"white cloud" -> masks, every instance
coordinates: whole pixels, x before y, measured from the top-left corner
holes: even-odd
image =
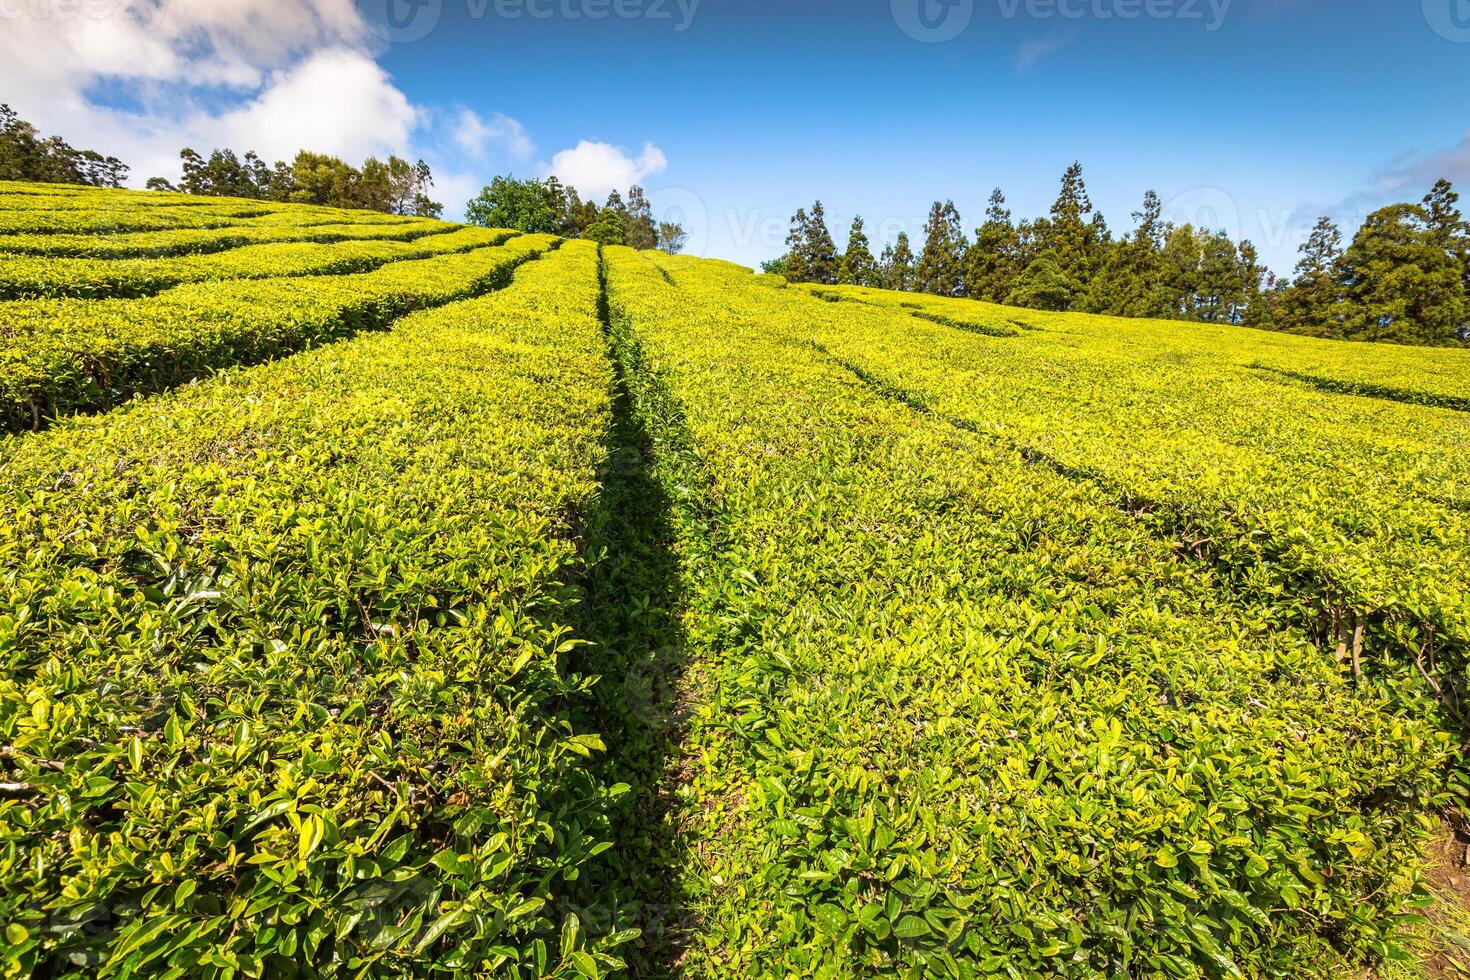
[[[667,167],[667,160],[662,150],[651,143],[645,143],[641,153],[634,159],[622,148],[607,143],[582,140],[576,147],[560,151],[545,170],[547,175],[555,175],[565,184],[575,187],[585,198],[600,198],[615,189],[622,191],[646,178],[663,172]]]
[[[454,124],[453,139],[457,146],[474,159],[483,160],[491,148],[495,147],[518,159],[528,159],[535,151],[534,145],[523,127],[517,120],[500,113],[494,113],[487,122],[471,109],[465,108],[460,110]]]
[[[337,155],[356,165],[368,155],[426,158],[439,177],[435,191],[452,216],[488,179],[490,171],[511,161],[529,169],[537,150],[519,121],[499,112],[482,115],[467,107],[440,110],[413,104],[374,59],[384,41],[357,0],[83,0],[50,3],[0,0],[0,97],[45,134],[59,134],[73,144],[115,155],[131,166],[130,183],[140,187],[149,176],[178,177],[180,148],[253,150],[269,162],[305,149]],[[636,157],[611,144],[584,141],[537,168],[544,174],[555,172],[590,195],[601,195],[663,171],[668,164],[661,150],[649,143]]]
[[[204,143],[254,149],[265,159],[290,158],[298,149],[307,148],[357,162],[369,155],[401,152],[409,143],[418,113],[378,64],[364,54],[342,48],[330,48],[312,54],[295,67],[272,77],[264,91],[248,104],[224,115],[212,125],[206,121],[200,129],[216,129],[219,136]]]

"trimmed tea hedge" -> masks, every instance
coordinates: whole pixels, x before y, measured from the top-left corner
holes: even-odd
[[[503,284],[514,267],[557,244],[552,236],[520,236],[502,246],[414,261],[395,262],[369,273],[185,285],[142,300],[40,300],[0,304],[0,333],[8,340],[0,356],[0,430],[39,427],[52,416],[106,408],[134,395],[161,390],[220,367],[253,362],[382,326],[408,311],[468,297]]]
[[[0,446],[0,741],[11,786],[0,800],[0,973],[57,977],[592,976],[617,970],[621,934],[590,939],[558,896],[611,839],[602,810],[623,788],[601,784],[583,764],[604,744],[596,733],[572,728],[569,709],[590,681],[565,673],[579,562],[571,521],[595,499],[612,383],[597,316],[596,248],[578,243],[523,269],[503,292],[408,317],[396,327]]]
[[[661,478],[682,508],[691,662],[685,820],[692,854],[686,882],[699,922],[684,962],[689,975],[1340,976],[1366,961],[1401,955],[1395,917],[1415,893],[1415,854],[1449,754],[1449,738],[1371,684],[1357,689],[1328,652],[1260,595],[1246,593],[1093,484],[1038,466],[1020,451],[938,418],[822,347],[850,329],[854,348],[877,344],[850,307],[771,287],[731,267],[609,249],[609,302],[624,362],[638,365],[636,395],[659,452]],[[920,322],[879,312],[874,324],[903,335]]]
[[[183,283],[368,271],[394,261],[418,259],[502,244],[519,233],[508,230],[469,227],[403,241],[369,239],[335,244],[289,243],[265,244],[242,247],[219,254],[197,254],[180,257],[133,260],[11,256],[0,255],[0,300],[39,298],[123,298],[148,296]]]

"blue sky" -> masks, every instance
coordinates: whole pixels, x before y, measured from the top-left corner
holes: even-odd
[[[992,186],[1003,187],[1017,216],[1044,213],[1066,165],[1081,159],[1093,200],[1121,232],[1147,188],[1158,190],[1172,217],[1220,226],[1256,241],[1273,268],[1288,273],[1297,244],[1318,214],[1331,213],[1353,227],[1372,206],[1421,196],[1440,173],[1470,184],[1470,117],[1463,92],[1470,73],[1470,0],[909,0],[758,2],[743,0],[240,0],[153,0],[133,0],[148,30],[99,42],[59,18],[10,35],[19,64],[0,58],[0,91],[40,124],[80,142],[136,147],[138,183],[167,163],[179,142],[248,141],[271,150],[310,140],[335,153],[413,152],[433,162],[450,215],[493,173],[560,173],[588,187],[637,179],[650,191],[656,210],[686,219],[697,251],[751,264],[778,253],[790,213],[820,196],[840,244],[854,212],[883,240],[904,226],[916,233],[931,200],[953,197],[969,227],[979,222]],[[155,71],[133,66],[173,58]]]

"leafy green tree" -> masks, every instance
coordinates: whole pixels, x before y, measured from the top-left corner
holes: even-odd
[[[935,201],[931,208],[925,230],[926,240],[915,275],[915,286],[918,291],[947,296],[963,295],[966,241],[959,215],[951,200],[942,203]]]
[[[880,274],[883,288],[901,291],[912,291],[914,287],[914,256],[908,234],[901,231],[897,236],[895,244],[885,247],[880,264]]]
[[[126,178],[130,168],[115,157],[107,156],[92,150],[77,150],[58,135],[43,139],[33,125],[22,119],[8,105],[0,104],[0,179],[56,183],[66,183],[118,188]]]
[[[1282,329],[1319,336],[1338,336],[1341,332],[1338,307],[1343,297],[1343,285],[1341,281],[1342,237],[1340,229],[1328,217],[1321,217],[1300,250],[1301,258],[1296,266],[1294,279],[1283,297],[1278,320]]]
[[[1237,248],[1224,231],[1202,233],[1199,238],[1199,264],[1195,276],[1196,290],[1194,305],[1195,318],[1201,322],[1222,323],[1234,323],[1246,302],[1245,283],[1239,262]]]
[[[1021,252],[1020,234],[1012,222],[1012,212],[1005,207],[1006,200],[1001,189],[997,188],[991,194],[984,224],[976,230],[975,240],[966,253],[965,293],[973,298],[998,303],[1004,302],[1025,264]]]
[[[681,224],[672,222],[660,222],[658,226],[657,239],[657,248],[668,254],[673,255],[682,253],[687,245],[688,235]]]
[[[596,219],[586,231],[584,237],[601,245],[623,245],[626,226],[624,214],[619,213],[619,210],[612,207],[605,207],[599,213]]]
[[[466,223],[485,227],[510,228],[529,233],[557,234],[563,226],[564,216],[556,212],[543,182],[532,179],[521,180],[508,176],[497,176],[465,207]]]
[[[358,186],[361,176],[360,172],[337,157],[303,150],[298,153],[292,163],[292,190],[290,196],[291,202],[325,206],[353,207],[358,205]]]
[[[865,233],[863,219],[859,216],[854,218],[850,231],[849,240],[840,264],[839,282],[852,285],[871,286],[876,284],[876,264],[870,248],[870,241]]]
[[[658,227],[653,217],[651,206],[640,186],[636,185],[630,188],[625,221],[625,244],[638,250],[651,250],[658,246]]]
[[[1033,260],[1017,279],[1006,299],[1006,304],[1042,310],[1061,311],[1069,309],[1074,301],[1078,285],[1066,275],[1055,255],[1047,250]]]
[[[1345,338],[1426,344],[1455,342],[1455,331],[1470,318],[1470,304],[1463,289],[1463,267],[1447,250],[1425,206],[1397,203],[1370,214],[1342,258],[1340,265],[1346,300],[1341,330]]]

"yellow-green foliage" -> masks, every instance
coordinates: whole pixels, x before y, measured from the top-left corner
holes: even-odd
[[[610,250],[609,295],[620,345],[643,366],[638,399],[660,446],[662,478],[685,499],[692,682],[689,887],[704,926],[688,959],[696,975],[892,974],[1341,976],[1365,959],[1396,954],[1394,915],[1414,892],[1414,850],[1451,749],[1428,709],[1406,712],[1395,688],[1355,682],[1322,645],[1308,595],[1241,586],[1234,571],[1119,496],[1110,484],[1051,463],[1061,448],[1090,449],[1112,424],[1112,460],[1139,460],[1150,445],[1170,460],[1195,440],[1216,450],[1245,405],[1222,411],[1237,389],[1195,383],[1170,414],[1145,415],[1169,358],[1126,354],[1088,340],[1031,333],[995,339],[856,303],[828,303],[715,264]],[[1198,472],[1201,494],[1231,485],[1211,473],[1269,475],[1222,459]],[[1034,446],[1002,434],[1045,409]],[[1186,414],[1188,396],[1215,405],[1212,414]],[[1253,405],[1261,425],[1278,421],[1267,403]],[[1318,444],[1281,444],[1310,459]]]
[[[273,243],[236,248],[219,254],[205,253],[166,258],[126,260],[46,257],[0,254],[0,300],[52,297],[109,298],[148,296],[182,283],[367,271],[393,261],[424,258],[501,244],[518,233],[507,230],[468,227],[402,241],[371,239],[340,242],[336,244],[298,243]]]
[[[0,184],[0,291],[0,345],[0,558],[0,975],[66,977],[710,976],[1341,977],[1401,956],[1426,830],[1465,789],[1463,693],[1470,638],[1470,361],[1464,353],[1338,344],[1232,328],[1045,313],[872,289],[796,286],[722,263],[379,215],[248,201]]]
[[[19,429],[58,415],[107,407],[138,393],[160,390],[220,367],[256,361],[369,329],[379,329],[404,312],[471,296],[502,283],[516,265],[555,245],[551,236],[519,236],[501,246],[413,261],[394,262],[362,274],[200,283],[176,287],[149,298],[133,300],[53,299],[0,303],[0,330],[7,342],[0,354],[0,429]]]
[[[594,499],[612,380],[596,315],[596,248],[577,243],[521,270],[504,292],[408,317],[395,328],[0,444],[0,729],[9,778],[34,786],[34,795],[0,801],[0,973],[49,976],[546,975],[617,967],[607,952],[620,937],[585,939],[558,894],[612,837],[598,811],[617,792],[582,767],[602,741],[573,727],[567,707],[587,682],[563,672],[578,556],[570,521]]]

